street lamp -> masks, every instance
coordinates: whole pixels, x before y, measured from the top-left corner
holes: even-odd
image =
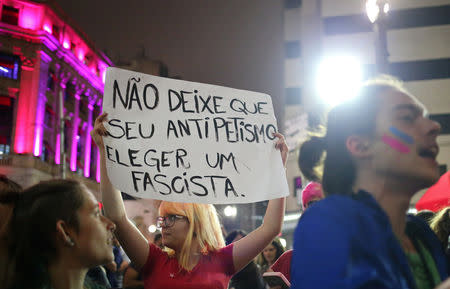
[[[225,216],[230,217],[236,217],[237,213],[237,208],[234,206],[227,206],[224,208],[224,212]]]
[[[332,55],[324,58],[320,63],[317,70],[316,85],[318,94],[326,104],[330,107],[336,106],[340,103],[353,98],[357,93],[362,81],[362,68],[359,59],[350,55]]]
[[[390,9],[389,4],[387,0],[366,0],[366,13],[369,19],[374,26],[374,30],[376,34],[376,47],[375,51],[377,72],[380,73],[389,73],[388,64],[388,57],[389,55],[387,47],[387,31],[386,22],[388,13]]]

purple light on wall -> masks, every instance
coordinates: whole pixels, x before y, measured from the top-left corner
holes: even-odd
[[[100,170],[100,153],[98,149],[97,151],[97,158],[96,175],[96,180],[99,184],[101,179]]]
[[[60,160],[61,153],[60,146],[60,134],[57,134],[56,142],[55,153],[55,162],[56,164],[60,164],[61,163]]]
[[[71,171],[76,171],[77,161],[77,150],[78,142],[80,141],[80,137],[78,134],[77,128],[75,125],[75,133],[76,137],[74,138],[72,138],[71,155],[70,162],[70,167]]]
[[[43,25],[43,30],[50,34],[52,34],[52,28],[50,24],[46,23]]]
[[[80,49],[78,52],[78,58],[82,63],[84,60],[84,51]]]
[[[42,14],[42,7],[37,7],[25,6],[21,9],[19,19],[19,26],[28,29],[36,30],[40,28],[39,25],[41,20]]]
[[[36,110],[36,120],[35,135],[34,140],[35,138],[34,149],[34,156],[38,156],[41,155],[42,151],[43,128],[44,123],[45,105],[45,96],[44,96],[40,94],[39,96],[38,103]]]
[[[90,176],[90,172],[91,148],[91,137],[89,132],[92,130],[92,126],[89,126],[88,130],[87,131],[85,139],[86,139],[85,144],[85,158],[84,165],[85,163],[84,170],[84,176],[88,178]]]
[[[65,39],[63,43],[63,47],[66,49],[69,49],[70,48],[70,44],[69,40]]]

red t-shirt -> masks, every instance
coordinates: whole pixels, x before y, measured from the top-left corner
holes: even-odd
[[[234,273],[234,267],[232,253],[233,243],[221,249],[216,252],[212,252],[207,255],[202,255],[197,265],[189,272],[181,268],[176,258],[167,256],[169,255],[153,244],[150,244],[149,255],[146,263],[142,269],[142,274],[144,282],[144,288],[159,289],[175,289],[179,288],[188,289],[226,289],[229,281]]]
[[[271,269],[275,272],[280,272],[285,276],[288,281],[290,281],[290,267],[292,256],[293,250],[289,250],[285,252],[284,252],[271,267]]]

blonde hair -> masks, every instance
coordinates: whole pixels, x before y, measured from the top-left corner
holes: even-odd
[[[435,215],[430,221],[430,227],[434,232],[444,247],[445,249],[447,246],[448,239],[450,232],[450,207],[447,207],[442,209],[437,213]]]
[[[189,230],[178,258],[179,265],[189,271],[193,269],[193,266],[189,266],[190,252],[190,248],[195,237],[200,247],[201,253],[205,255],[210,252],[214,252],[225,246],[224,238],[223,237],[219,220],[215,207],[210,204],[180,203],[172,202],[162,202],[159,209],[159,214],[162,216],[170,214],[174,214],[186,216],[189,221]],[[167,247],[164,249],[172,258],[175,254],[175,251]]]

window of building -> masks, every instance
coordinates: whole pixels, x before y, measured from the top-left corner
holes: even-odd
[[[60,30],[59,26],[55,25],[53,25],[52,28],[52,33],[57,40],[59,40],[60,36]]]
[[[56,76],[53,70],[49,70],[47,82],[47,89],[51,90],[52,91],[54,90],[55,84],[55,80]]]
[[[19,11],[20,10],[11,6],[3,5],[1,16],[1,21],[12,25],[18,25]]]
[[[12,130],[14,103],[14,99],[7,96],[0,96],[0,157],[9,154],[10,150]]]
[[[20,60],[18,56],[0,53],[0,78],[6,78],[16,80],[19,78]]]
[[[43,143],[41,156],[40,154],[39,158],[44,162],[49,162],[51,153],[52,154],[54,154],[54,152],[49,143],[47,140],[44,140]]]
[[[50,105],[47,104],[45,109],[44,120],[44,125],[49,128],[52,127],[55,116],[56,118],[56,114],[55,112]]]

